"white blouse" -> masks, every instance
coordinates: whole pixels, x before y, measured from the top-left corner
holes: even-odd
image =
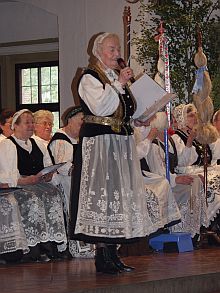
[[[43,139],[38,136],[34,135],[32,137],[36,142],[37,140],[44,144],[44,145],[47,149],[47,146],[49,142],[49,141]]]
[[[109,69],[105,71],[106,75],[111,82],[111,85],[105,83],[105,87],[103,90],[103,84],[97,79],[91,75],[87,74],[83,75],[79,85],[79,94],[82,99],[86,104],[92,113],[97,116],[108,116],[113,114],[116,110],[119,104],[119,98],[117,92],[124,93],[121,83],[118,80],[118,76],[113,70]]]
[[[213,166],[217,164],[217,160],[220,159],[220,138],[218,138],[216,142],[209,145],[212,152],[212,160],[211,165]]]
[[[134,130],[134,134],[136,142],[137,154],[140,161],[143,157],[144,158],[147,160],[147,156],[150,151],[152,143],[147,137],[148,133],[149,133],[150,129],[151,128],[147,127],[141,126],[143,127],[135,127]]]
[[[72,166],[73,150],[73,146],[68,142],[64,140],[58,139],[60,140],[55,140],[50,144],[50,148],[54,158],[56,164],[57,163],[67,162],[66,164],[58,169],[59,173],[65,176],[69,176],[69,171]],[[72,144],[76,144],[79,142],[74,138],[72,138],[66,134],[64,130],[62,128],[57,131],[59,133],[65,134],[70,140]]]
[[[10,187],[16,187],[17,185],[18,180],[21,176],[18,169],[17,168],[18,163],[17,158],[17,149],[14,143],[9,139],[4,139],[0,144],[0,182],[4,183],[8,183]],[[48,166],[52,164],[48,151],[42,143],[38,141],[36,141],[37,144],[43,154],[43,159],[44,167]],[[30,153],[32,150],[32,145],[29,139],[26,144],[24,140],[17,139],[13,134],[12,136],[21,147],[26,150]]]
[[[175,144],[177,152],[178,160],[178,167],[185,167],[189,165],[191,165],[197,160],[198,156],[198,155],[194,146],[190,147],[187,147],[184,143],[182,139],[176,134],[172,135],[172,137]]]
[[[154,143],[153,142],[150,150],[147,156],[147,162],[151,172],[158,174],[166,178],[166,172],[165,157],[165,153],[161,147],[161,146],[158,145]],[[175,187],[176,185],[176,184],[175,180],[177,175],[175,174],[170,173],[170,183],[171,187]],[[169,142],[169,152],[174,153],[174,151],[172,146]],[[158,142],[162,144],[164,143],[160,142]]]
[[[6,138],[6,136],[2,134],[0,134],[0,142]]]

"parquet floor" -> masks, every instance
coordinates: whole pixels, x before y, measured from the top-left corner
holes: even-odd
[[[204,285],[202,292],[207,292],[214,293],[220,292],[220,248],[211,248],[207,249],[202,249],[191,252],[179,253],[153,253],[146,256],[130,257],[124,258],[125,262],[137,268],[133,273],[125,273],[114,276],[98,274],[95,271],[94,263],[92,259],[74,259],[70,261],[64,261],[44,263],[36,263],[9,265],[0,265],[0,293],[56,293],[60,292],[64,293],[87,292],[130,292],[126,289],[134,287],[138,290],[136,292],[177,292],[177,291],[157,291],[155,284],[162,282],[174,280],[186,280],[206,276],[205,280],[210,281],[209,285]],[[155,291],[143,290],[137,289],[144,284],[154,283]],[[191,291],[188,289],[181,291],[178,289],[178,292],[185,292],[189,293],[200,292],[193,289]]]

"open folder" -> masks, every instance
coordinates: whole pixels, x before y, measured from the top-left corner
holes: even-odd
[[[137,119],[141,121],[144,121],[148,119],[161,109],[176,97],[176,95],[171,93],[167,93],[161,86],[150,77],[146,74],[143,74],[143,75],[132,84],[131,83],[130,90],[135,98],[137,103],[137,107],[136,111],[133,116],[134,119]]]
[[[39,172],[41,175],[45,175],[52,172],[55,172],[57,169],[66,164],[66,162],[62,162],[64,163],[60,163],[48,166],[49,167],[46,167]]]

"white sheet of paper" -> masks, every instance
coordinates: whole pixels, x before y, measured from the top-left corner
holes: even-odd
[[[157,112],[172,100],[176,97],[176,96],[177,95],[168,93],[150,77],[146,74],[144,74],[130,86],[130,89],[135,98],[137,103],[137,107],[136,111],[133,116],[134,119],[137,119],[142,121],[146,120],[151,117],[151,116]]]
[[[65,164],[66,164],[66,162],[62,162],[64,163],[61,163],[53,165],[46,167],[39,172],[42,176],[43,175],[53,172],[54,172],[59,168]]]

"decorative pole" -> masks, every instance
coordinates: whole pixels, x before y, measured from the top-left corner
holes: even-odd
[[[208,159],[207,148],[207,144],[203,144],[203,148],[204,164],[204,191],[206,198],[206,205],[208,208],[207,188],[208,190]],[[198,33],[197,31],[198,35],[198,48],[202,48],[202,34],[200,29],[198,25]]]
[[[206,56],[203,52],[202,45],[202,35],[199,27],[198,30],[198,50],[194,58],[194,62],[198,69],[196,71],[196,78],[195,83],[192,90],[193,94],[193,101],[197,109],[198,115],[197,132],[197,136],[196,138],[199,143],[203,145],[204,165],[204,190],[206,197],[206,203],[208,206],[207,193],[208,182],[207,178],[208,156],[207,151],[208,145],[216,141],[218,137],[218,133],[215,128],[211,123],[211,119],[214,112],[214,108],[212,100],[210,96],[212,85],[207,66],[207,60]]]
[[[159,57],[158,61],[157,66],[158,71],[155,77],[155,81],[169,93],[170,93],[171,88],[170,83],[169,60],[168,45],[168,39],[165,35],[165,31],[163,27],[163,21],[161,21],[158,30],[156,30],[160,33],[155,37],[155,41],[159,41]],[[168,129],[165,129],[164,132],[165,155],[166,171],[166,177],[169,182],[170,182],[170,165],[169,158],[168,137]],[[171,124],[171,103],[168,103],[166,107],[167,114],[168,118],[169,128]]]
[[[125,6],[124,9],[123,19],[124,29],[124,59],[127,65],[130,66],[130,34],[131,16],[130,7]]]

